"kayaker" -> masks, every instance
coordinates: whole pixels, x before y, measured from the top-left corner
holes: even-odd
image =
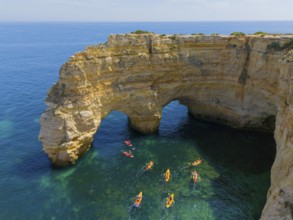
[[[170,171],[168,168],[167,171],[165,173],[165,182],[167,183],[169,181],[170,177],[171,173],[170,175]]]
[[[191,176],[193,180],[194,184],[195,184],[198,178],[198,174],[197,171],[193,171],[192,173],[191,171]]]
[[[172,193],[173,194],[168,193],[169,196],[166,198],[166,208],[168,208],[175,202],[174,199],[174,194]]]
[[[202,160],[200,159],[197,160],[191,163],[188,164],[192,167],[193,167],[198,165],[202,163]]]
[[[125,140],[124,142],[127,146],[132,147],[132,144],[130,140]]]
[[[151,161],[147,164],[146,165],[145,171],[147,171],[151,169],[153,167],[154,163],[155,162]]]
[[[133,205],[133,207],[138,208],[140,206],[142,199],[142,192],[140,192],[136,197],[136,199]]]
[[[131,151],[129,149],[128,153],[127,151],[122,152],[123,155],[127,157],[132,157],[133,158],[134,157]]]
[[[195,171],[191,172],[191,176],[193,183],[193,190],[195,187],[195,185],[198,180],[200,180],[200,176],[198,175],[197,171],[193,170]]]

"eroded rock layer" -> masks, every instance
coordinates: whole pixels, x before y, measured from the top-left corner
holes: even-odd
[[[293,219],[293,87],[291,78],[293,65],[293,51],[283,45],[288,45],[291,36],[247,36],[243,37],[223,36],[177,35],[166,36],[153,34],[110,35],[107,43],[91,47],[72,56],[61,68],[58,82],[50,89],[46,102],[48,107],[41,117],[41,128],[40,137],[45,151],[54,164],[65,165],[75,162],[82,154],[88,150],[102,119],[113,110],[124,112],[129,118],[131,126],[142,133],[150,133],[158,130],[163,107],[173,100],[179,100],[182,104],[186,105],[191,113],[197,117],[228,124],[235,127],[271,130],[275,128],[275,137],[277,145],[277,155],[272,169],[271,180],[272,184],[268,194],[268,200],[262,215],[262,219],[274,219],[278,218]],[[277,45],[281,47],[271,47]],[[276,116],[276,126],[274,120]]]

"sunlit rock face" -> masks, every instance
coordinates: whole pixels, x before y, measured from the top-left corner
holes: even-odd
[[[41,131],[39,137],[43,144],[44,150],[55,165],[65,165],[74,163],[91,145],[93,138],[103,118],[113,110],[124,112],[129,117],[130,125],[135,129],[143,133],[155,132],[159,126],[163,107],[173,100],[178,100],[188,107],[189,111],[196,117],[224,123],[235,127],[271,130],[275,129],[275,138],[277,145],[277,153],[271,176],[272,185],[268,193],[268,200],[262,215],[262,219],[293,219],[293,90],[291,77],[293,64],[292,52],[288,49],[278,50],[268,49],[267,46],[274,42],[283,45],[290,40],[290,36],[247,36],[243,37],[187,35],[125,34],[127,35],[110,35],[107,43],[87,48],[85,51],[76,53],[61,68],[58,82],[50,89],[46,102],[48,107],[41,117]]]

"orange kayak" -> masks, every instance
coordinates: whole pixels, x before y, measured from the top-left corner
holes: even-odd
[[[146,166],[146,171],[150,170],[154,164],[153,161],[150,161]]]
[[[203,160],[199,159],[195,161],[191,163],[190,162],[190,166],[196,166],[202,163],[202,161]]]
[[[169,194],[169,195],[166,199],[166,208],[169,208],[174,202],[174,194],[172,193],[173,194]]]
[[[168,182],[170,178],[170,171],[168,168],[165,174],[165,182]]]
[[[133,206],[135,207],[139,207],[142,200],[142,192],[140,192],[136,197],[136,199]]]
[[[198,178],[198,174],[197,171],[193,171],[192,173],[191,171],[193,182],[196,183]]]

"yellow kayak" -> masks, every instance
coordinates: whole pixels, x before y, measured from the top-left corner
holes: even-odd
[[[166,198],[166,208],[169,208],[174,202],[174,194],[172,193],[173,194],[169,194],[168,198]]]
[[[196,166],[202,163],[202,161],[203,160],[199,159],[195,161],[191,163],[190,162],[190,166],[193,166],[191,167]]]
[[[170,171],[168,168],[165,174],[165,182],[168,182],[170,178]]]
[[[136,197],[136,199],[133,206],[135,207],[139,207],[142,200],[142,192],[140,192]]]
[[[153,161],[150,161],[146,166],[146,171],[150,170],[154,164]]]

